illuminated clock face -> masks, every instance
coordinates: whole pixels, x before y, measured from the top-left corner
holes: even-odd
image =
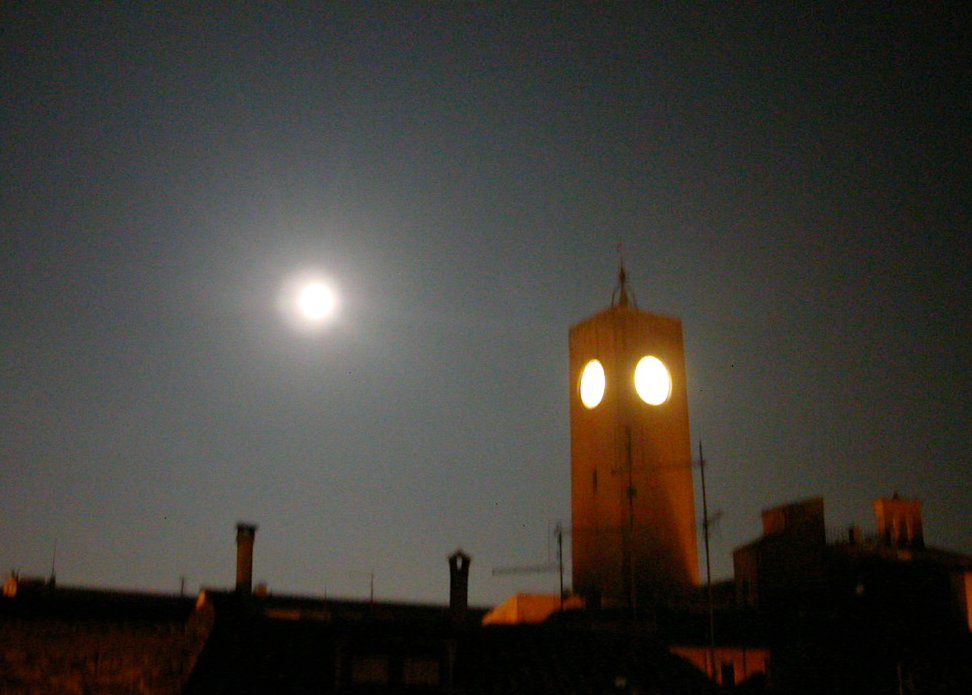
[[[653,356],[645,356],[637,364],[634,376],[635,388],[640,398],[647,404],[657,406],[665,403],[670,398],[672,391],[672,381],[670,373],[664,364],[657,358]]]
[[[599,360],[594,359],[589,361],[584,367],[581,374],[579,387],[581,403],[587,408],[591,409],[597,406],[601,401],[603,397],[605,389],[605,373],[602,365]]]

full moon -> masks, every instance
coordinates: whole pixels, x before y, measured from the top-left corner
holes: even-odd
[[[315,271],[306,271],[291,276],[283,281],[277,300],[278,308],[286,323],[296,330],[302,332],[316,332],[334,324],[341,312],[341,298],[336,285],[330,278]]]
[[[310,282],[302,287],[299,291],[296,298],[297,308],[301,316],[311,322],[320,322],[332,317],[336,304],[336,298],[333,291],[327,286],[320,282]]]

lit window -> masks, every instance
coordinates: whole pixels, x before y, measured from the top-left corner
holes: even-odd
[[[597,406],[601,401],[603,397],[605,389],[606,381],[604,369],[599,360],[594,359],[588,362],[584,367],[581,374],[579,386],[580,396],[581,402],[586,408],[591,409]]]
[[[661,360],[653,356],[646,356],[639,361],[636,367],[634,376],[635,388],[640,398],[649,405],[660,405],[669,400],[672,390],[672,382],[670,373]]]

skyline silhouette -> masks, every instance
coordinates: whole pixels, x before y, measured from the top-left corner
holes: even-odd
[[[438,601],[448,595],[445,557],[460,546],[473,557],[469,603],[493,606],[516,591],[557,591],[557,574],[492,577],[489,569],[550,560],[554,523],[570,524],[568,327],[610,305],[621,240],[632,293],[642,309],[683,322],[691,441],[704,443],[715,577],[731,576],[731,551],[760,535],[760,509],[822,495],[829,525],[873,527],[871,500],[895,493],[922,500],[928,545],[971,553],[972,345],[968,280],[972,264],[970,26],[965,8],[847,6],[796,7],[642,8],[626,4],[498,6],[470,3],[351,3],[276,7],[50,7],[23,3],[0,10],[3,84],[0,214],[3,361],[0,426],[0,566],[45,576],[55,551],[58,583],[165,591],[232,585],[235,522],[259,523],[253,578],[276,592],[354,597],[397,599]],[[277,305],[284,286],[303,272],[327,277],[340,296],[340,312],[320,331],[295,330]]]

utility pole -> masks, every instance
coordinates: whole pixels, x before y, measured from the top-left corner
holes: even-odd
[[[555,530],[557,541],[557,557],[559,577],[559,588],[560,610],[563,611],[564,605],[564,577],[563,554],[563,528],[559,520],[555,526]]]
[[[637,597],[635,555],[635,515],[634,504],[637,490],[634,484],[631,435],[630,427],[625,427],[625,468],[627,475],[627,486],[626,495],[627,499],[628,523],[622,539],[623,563],[627,565],[628,597],[633,617],[637,615]]]
[[[715,681],[715,658],[714,611],[712,589],[709,535],[709,520],[707,508],[705,473],[705,463],[701,439],[699,445],[699,460],[703,507],[703,524],[706,570],[706,580],[709,626],[709,655],[710,677]]]

